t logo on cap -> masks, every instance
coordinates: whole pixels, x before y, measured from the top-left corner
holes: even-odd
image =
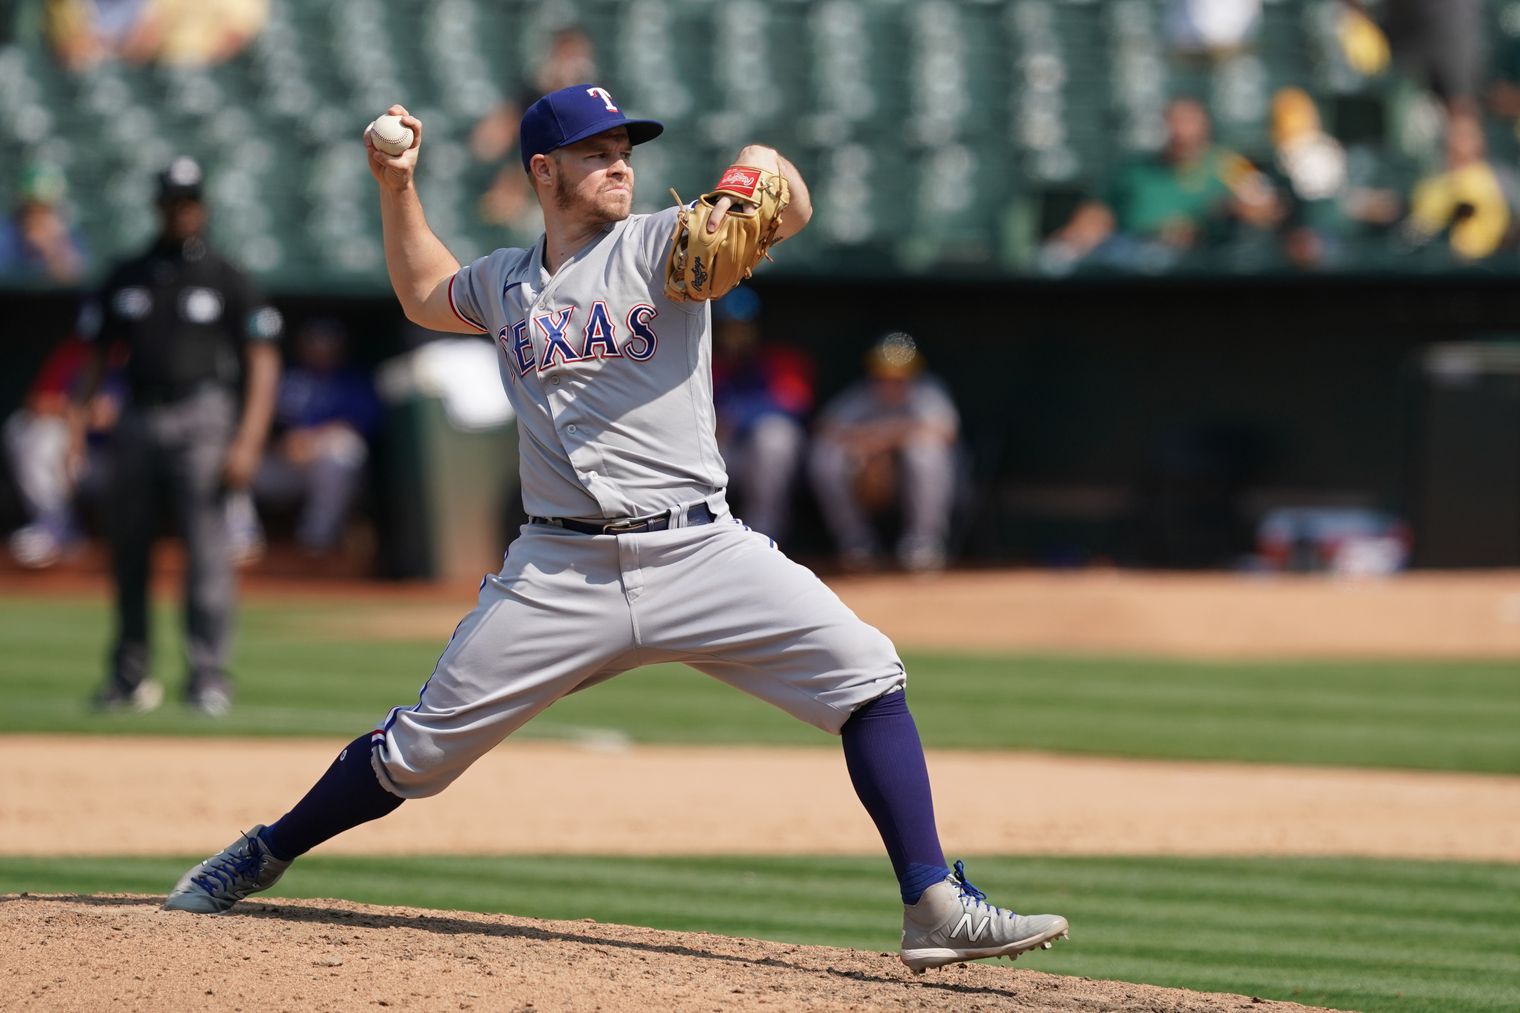
[[[657,137],[664,129],[659,121],[627,119],[615,103],[609,91],[602,87],[585,83],[557,90],[538,99],[524,112],[520,125],[520,147],[524,169],[529,171],[534,155],[544,154],[618,127],[626,127],[630,143],[639,144]]]

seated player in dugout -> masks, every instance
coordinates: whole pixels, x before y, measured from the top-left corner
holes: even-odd
[[[309,560],[326,565],[341,552],[356,501],[365,481],[370,441],[382,420],[383,408],[370,373],[348,362],[349,334],[337,319],[319,318],[305,322],[292,333],[292,362],[282,373],[276,400],[271,438],[252,485],[259,507],[268,510],[297,510],[294,534],[300,550]]]
[[[785,546],[790,531],[793,490],[807,444],[806,421],[814,402],[814,364],[812,358],[799,348],[771,339],[761,328],[759,297],[745,285],[712,302],[713,333],[713,376],[718,445],[743,522]]]
[[[905,668],[888,638],[856,617],[825,584],[731,514],[724,495],[728,480],[715,441],[709,300],[734,288],[776,243],[804,228],[812,212],[807,187],[794,166],[771,147],[745,146],[711,193],[651,214],[634,214],[634,149],[664,131],[657,121],[627,118],[608,90],[588,83],[550,92],[525,111],[520,128],[521,159],[543,211],[544,231],[530,249],[501,249],[462,268],[427,225],[414,176],[425,128],[400,105],[390,109],[412,133],[388,155],[366,134],[369,165],[378,187],[390,278],[407,317],[429,329],[488,333],[498,342],[500,378],[517,413],[525,523],[498,572],[482,579],[477,607],[462,620],[412,706],[396,707],[347,746],[293,809],[269,825],[259,824],[180,878],[165,903],[169,909],[213,914],[276,882],[294,859],[341,832],[443,790],[481,756],[559,698],[644,664],[679,661],[774,705],[827,733],[840,735],[851,782],[880,832],[904,901],[901,960],[914,971],[988,956],[1015,956],[1067,935],[1067,920],[1057,915],[1022,915],[987,904],[957,861],[951,870],[940,847],[923,749],[905,698]]]
[[[911,335],[897,331],[879,340],[866,355],[866,376],[837,394],[822,409],[808,464],[818,503],[838,549],[841,567],[854,572],[876,567],[880,549],[871,518],[894,500],[901,503],[902,522],[895,553],[901,566],[911,572],[937,571],[944,567],[954,497],[959,414],[947,388],[939,379],[924,372],[924,359]]]

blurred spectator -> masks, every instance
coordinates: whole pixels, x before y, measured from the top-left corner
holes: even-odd
[[[72,338],[56,346],[43,363],[22,404],[5,422],[3,433],[6,452],[28,520],[10,536],[9,549],[16,562],[31,569],[52,566],[80,542],[84,533],[77,511],[98,496],[105,483],[105,440],[119,417],[124,396],[120,348],[114,349],[105,379],[97,393],[84,405],[87,448],[71,474],[70,462],[70,403],[89,353],[87,344]]]
[[[239,53],[262,29],[269,15],[269,0],[48,0],[45,16],[46,32],[62,64],[79,71],[106,60],[121,59],[134,63],[155,62],[172,66],[204,66],[217,64]]]
[[[176,158],[159,177],[157,201],[162,230],[147,250],[116,265],[82,314],[81,335],[95,345],[95,354],[76,393],[76,404],[86,403],[95,393],[108,346],[125,343],[128,401],[110,440],[110,525],[118,623],[106,681],[93,700],[98,708],[150,710],[162,702],[162,686],[150,677],[148,594],[152,547],[166,511],[178,518],[186,553],[184,601],[188,704],[210,717],[224,715],[231,707],[231,682],[227,671],[234,611],[234,570],[226,516],[226,493],[247,488],[261,459],[278,383],[280,316],[256,291],[245,274],[209,247],[201,167],[189,158]],[[72,454],[79,454],[85,415],[76,408],[71,421]]]
[[[499,161],[512,151],[518,140],[518,123],[522,109],[543,94],[584,81],[593,81],[599,78],[593,44],[583,28],[572,24],[557,30],[551,38],[549,50],[531,78],[522,82],[517,95],[499,104],[478,121],[471,134],[471,148],[478,160]]]
[[[285,508],[301,505],[295,535],[302,550],[313,556],[323,556],[340,548],[351,507],[364,478],[369,442],[381,419],[381,405],[369,373],[348,364],[346,332],[338,321],[321,319],[305,323],[293,338],[293,363],[281,375],[270,444],[252,484],[255,498],[260,507]]]
[[[1496,117],[1508,121],[1520,132],[1520,96],[1520,32],[1506,32],[1499,34],[1497,46],[1490,59],[1490,78],[1486,95],[1487,110]]]
[[[1168,266],[1186,251],[1203,248],[1222,239],[1232,219],[1263,228],[1279,219],[1279,203],[1265,176],[1240,155],[1213,144],[1210,116],[1199,101],[1183,98],[1169,102],[1165,112],[1167,139],[1160,153],[1126,162],[1117,169],[1105,201],[1089,200],[1078,207],[1069,221],[1050,238],[1042,255],[1049,268],[1058,269],[1091,255],[1114,266],[1140,268]]]
[[[236,55],[261,32],[268,19],[270,0],[153,0],[144,28],[153,57],[159,63],[172,66],[206,66],[220,63]]]
[[[143,62],[151,58],[154,52],[156,30],[149,24],[148,11],[158,0],[47,0],[44,12],[44,31],[59,61],[72,70],[85,70],[105,60],[124,59],[130,62]]]
[[[759,323],[760,299],[751,289],[740,287],[712,304],[714,327],[713,371],[718,443],[746,524],[782,543],[789,532],[792,491],[806,442],[805,420],[814,403],[814,363],[798,349],[762,340]]]
[[[851,385],[824,405],[809,459],[810,473],[820,508],[839,549],[841,565],[856,571],[874,566],[879,550],[869,515],[887,506],[895,494],[902,504],[903,524],[896,551],[900,563],[909,571],[935,571],[945,566],[948,529],[956,482],[955,458],[960,416],[944,384],[923,372],[924,361],[910,335],[899,332],[887,335],[870,350],[866,359],[868,377]]]
[[[1337,140],[1324,132],[1314,100],[1300,88],[1283,88],[1274,97],[1272,107],[1272,134],[1278,190],[1287,197],[1284,237],[1285,254],[1294,265],[1307,269],[1319,267],[1340,258],[1348,234],[1360,224],[1391,225],[1401,214],[1402,200],[1394,190],[1355,186],[1349,179],[1346,152]]]
[[[532,76],[521,83],[516,95],[500,103],[477,122],[471,133],[470,145],[477,162],[494,162],[506,159],[516,148],[522,111],[543,94],[576,84],[600,79],[593,44],[588,34],[579,25],[569,25],[554,32],[547,52]],[[541,227],[539,211],[524,172],[512,160],[499,171],[478,204],[483,219],[490,223],[536,233]]]
[[[1385,72],[1391,60],[1391,50],[1386,34],[1359,4],[1345,3],[1335,23],[1335,30],[1341,53],[1348,67],[1364,77],[1373,77]]]
[[[1414,187],[1406,227],[1411,239],[1418,243],[1429,243],[1445,237],[1451,251],[1458,259],[1470,261],[1485,258],[1498,251],[1511,237],[1520,188],[1512,171],[1488,161],[1483,126],[1476,115],[1460,110],[1451,116],[1447,125],[1445,168],[1419,181]]]
[[[1473,111],[1486,75],[1485,27],[1487,12],[1484,0],[1384,0],[1380,22],[1396,65],[1437,96],[1450,112]],[[1355,12],[1369,17],[1366,0],[1341,0]]]
[[[1260,25],[1261,17],[1261,0],[1168,0],[1164,18],[1165,33],[1173,52],[1189,55],[1224,55],[1244,48],[1251,41]]]
[[[79,281],[85,270],[86,258],[82,236],[65,220],[60,205],[66,191],[66,183],[61,172],[50,166],[38,164],[29,167],[23,172],[18,189],[18,201],[12,217],[0,225],[0,277],[30,280],[44,280],[66,285]]]

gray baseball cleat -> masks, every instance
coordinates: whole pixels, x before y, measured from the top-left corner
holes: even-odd
[[[163,905],[165,910],[179,910],[200,913],[223,913],[250,894],[268,889],[278,881],[292,862],[275,859],[258,834],[265,828],[258,824],[222,851],[189,870],[176,884]]]
[[[208,717],[219,718],[227,716],[232,708],[232,696],[230,687],[223,683],[210,683],[192,690],[187,694],[186,703],[190,709]]]
[[[1005,956],[1012,960],[1019,954],[1035,948],[1050,949],[1055,939],[1068,937],[1068,921],[1062,916],[1047,914],[1024,916],[985,903],[985,894],[966,881],[962,861],[956,861],[953,873],[926,890],[916,904],[905,907],[900,960],[917,974],[927,969],[981,958]]]

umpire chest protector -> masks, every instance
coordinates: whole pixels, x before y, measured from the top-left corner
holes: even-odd
[[[235,388],[241,378],[242,340],[257,324],[250,320],[253,299],[245,276],[196,237],[183,242],[159,242],[142,255],[119,266],[104,286],[99,307],[102,342],[124,341],[128,347],[127,378],[134,401],[142,406],[176,400],[207,384]]]

